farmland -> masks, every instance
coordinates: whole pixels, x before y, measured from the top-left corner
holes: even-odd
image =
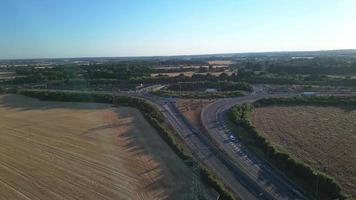
[[[0,71],[0,80],[5,80],[9,79],[15,75],[15,73],[13,72],[4,72]]]
[[[0,185],[1,199],[181,199],[189,190],[192,173],[144,119],[137,109],[126,107],[114,108],[106,104],[83,103],[41,102],[33,99],[17,95],[5,95],[0,97]]]
[[[304,162],[316,169],[334,177],[346,192],[354,197],[356,196],[355,187],[356,189],[356,155],[355,151],[356,147],[356,112],[355,107],[327,107],[305,106],[269,106],[256,108],[252,115],[252,120],[258,131],[266,137],[280,149],[289,153],[295,158]]]

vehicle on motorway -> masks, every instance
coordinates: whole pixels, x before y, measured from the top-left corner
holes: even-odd
[[[110,0],[100,1],[0,0],[0,199],[101,200],[132,199],[198,199],[208,191],[215,191],[220,198],[205,199],[252,200],[305,200],[322,198],[333,190],[335,194],[347,193],[356,198],[352,186],[356,185],[356,164],[353,154],[346,154],[356,149],[356,142],[349,140],[356,129],[356,109],[345,105],[356,105],[356,96],[353,103],[333,97],[340,95],[350,96],[356,94],[356,29],[353,25],[356,17],[356,0],[310,1],[282,1],[278,0],[244,1],[169,0],[139,1]],[[280,101],[289,102],[288,97],[293,97],[296,105],[279,107]],[[336,103],[335,109],[326,102],[318,102],[325,95]],[[322,117],[323,109],[313,112],[314,104],[328,105]],[[269,111],[263,108],[263,103],[274,108]],[[230,112],[230,108],[240,105],[241,109]],[[319,194],[312,191],[316,181]],[[253,125],[252,120],[260,117],[260,121]],[[294,121],[287,113],[297,117]]]
[[[311,97],[316,96],[316,93],[314,92],[304,92],[300,95],[306,97]]]
[[[236,141],[236,137],[232,135],[229,135],[230,140],[232,141]]]

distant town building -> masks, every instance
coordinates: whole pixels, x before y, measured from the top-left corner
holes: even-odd
[[[216,90],[218,89],[211,88],[207,88],[205,92],[213,93],[218,91]]]

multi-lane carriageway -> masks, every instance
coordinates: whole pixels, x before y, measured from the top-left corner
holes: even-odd
[[[252,101],[272,95],[269,95],[261,93],[255,93],[249,96],[236,98],[226,99],[219,101],[213,103],[204,108],[201,114],[203,126],[206,128],[209,135],[228,156],[235,165],[253,182],[256,187],[256,191],[259,188],[263,190],[264,194],[268,194],[269,198],[274,199],[307,199],[303,194],[298,186],[293,183],[278,170],[273,167],[266,161],[260,159],[245,148],[243,146],[238,139],[231,140],[232,133],[226,125],[224,120],[225,112],[234,105]],[[282,96],[288,96],[291,94],[282,94]],[[249,186],[253,188],[253,185]]]
[[[247,151],[240,143],[238,139],[230,139],[231,132],[227,127],[224,121],[224,115],[226,111],[234,105],[245,102],[253,101],[268,96],[272,96],[261,92],[256,92],[248,96],[218,100],[204,108],[202,114],[202,122],[206,129],[206,134],[193,128],[176,107],[174,103],[157,97],[151,97],[149,98],[161,107],[166,120],[184,140],[197,159],[202,162],[207,166],[234,192],[242,199],[250,200],[257,199],[307,199],[303,194],[298,186],[293,183],[279,171],[271,166],[265,161],[261,160],[253,154]],[[282,94],[282,96],[288,96],[291,94]],[[205,137],[207,132],[210,137]]]
[[[210,168],[210,170],[214,171],[221,180],[226,184],[232,186],[231,188],[235,193],[239,195],[243,195],[247,199],[261,199],[262,194],[257,191],[251,191],[248,187],[247,180],[241,183],[241,181],[239,177],[243,177],[243,173],[235,167],[233,163],[205,138],[202,137],[200,133],[195,132],[182,118],[175,107],[173,103],[168,103],[164,105],[165,110],[164,115],[166,119],[183,139],[194,154],[197,159],[202,162]]]
[[[144,93],[138,94],[121,92],[115,94],[119,95],[134,96],[147,99],[156,105],[162,112],[165,117],[165,119],[184,140],[193,153],[194,157],[198,160],[203,163],[221,179],[221,181],[243,200],[272,199],[307,199],[300,191],[298,187],[292,183],[281,173],[264,161],[260,160],[241,146],[238,140],[233,141],[228,139],[230,133],[225,124],[223,118],[225,112],[234,105],[245,102],[252,101],[272,95],[256,92],[248,96],[218,100],[204,108],[202,114],[202,122],[206,129],[206,133],[194,129],[178,110],[175,106],[174,102],[167,102],[166,99]],[[112,94],[109,92],[95,92],[93,93]],[[84,92],[82,91],[74,91],[70,90],[67,92]],[[290,96],[290,94],[280,94],[283,96]],[[47,91],[58,91],[56,90],[44,90]]]

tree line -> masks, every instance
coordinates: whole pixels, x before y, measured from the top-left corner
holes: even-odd
[[[243,128],[247,133],[248,138],[239,138],[251,145],[260,150],[266,157],[270,161],[281,170],[286,172],[296,178],[296,180],[303,180],[308,185],[304,188],[311,193],[317,183],[319,186],[320,193],[327,194],[332,199],[347,199],[348,195],[343,192],[341,188],[333,178],[325,174],[315,170],[311,167],[302,162],[296,160],[288,154],[279,150],[265,138],[262,134],[258,132],[256,128],[251,122],[250,115],[254,108],[255,107],[274,105],[316,105],[320,106],[333,105],[356,105],[356,96],[329,96],[325,97],[306,97],[270,98],[262,99],[255,102],[253,104],[247,103],[235,106],[229,110],[228,115],[229,119],[236,125]]]
[[[23,95],[48,101],[58,101],[81,102],[87,102],[104,103],[113,104],[119,106],[128,106],[136,108],[142,113],[145,118],[157,131],[160,136],[182,160],[193,160],[192,153],[181,138],[168,127],[164,122],[164,118],[161,112],[154,105],[143,99],[135,97],[123,96],[106,93],[84,92],[53,91],[37,90],[22,90],[18,92]],[[202,176],[202,181],[217,190],[220,194],[222,199],[232,200],[237,198],[234,193],[223,184],[220,179],[217,178],[213,172],[204,165],[200,163],[196,163],[201,168],[200,172]]]
[[[252,87],[248,84],[244,82],[240,82],[222,81],[197,81],[195,82],[184,82],[172,84],[168,86],[167,85],[167,90],[178,91],[204,91],[209,88],[213,88],[218,90],[219,91],[235,91],[240,90],[252,92]]]

